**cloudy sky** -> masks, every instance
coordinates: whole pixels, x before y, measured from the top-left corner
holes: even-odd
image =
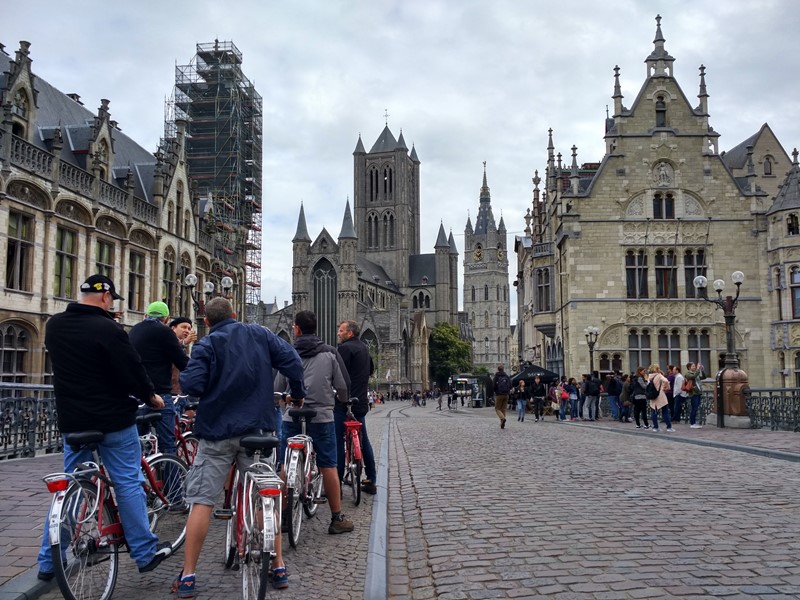
[[[134,2],[30,0],[2,13],[0,39],[12,56],[20,40],[30,41],[34,72],[64,92],[77,92],[90,110],[108,97],[113,120],[142,145],[154,151],[163,130],[164,102],[173,89],[175,66],[190,63],[197,43],[229,39],[244,53],[244,70],[264,99],[264,260],[262,266],[262,300],[280,302],[291,298],[291,241],[302,201],[312,239],[325,226],[335,237],[340,229],[345,203],[353,195],[352,154],[360,133],[368,150],[381,132],[387,108],[389,129],[414,144],[421,162],[423,252],[432,252],[439,223],[453,232],[463,259],[463,233],[468,214],[475,217],[485,160],[495,217],[504,216],[510,240],[525,227],[522,217],[532,198],[531,176],[544,170],[548,128],[553,128],[556,148],[567,157],[575,143],[580,163],[602,160],[604,116],[613,91],[613,67],[619,64],[625,105],[630,105],[645,79],[644,59],[652,49],[656,12],[661,14],[667,50],[676,58],[675,75],[689,99],[697,97],[699,64],[705,64],[712,126],[721,134],[720,149],[729,149],[769,122],[788,153],[800,143],[800,81],[796,57],[800,15],[795,0],[721,1],[575,0],[385,0],[378,2],[335,0],[140,1]]]

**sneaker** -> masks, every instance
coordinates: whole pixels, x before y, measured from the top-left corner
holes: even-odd
[[[640,425],[636,425],[635,427],[636,429],[640,429],[643,427]]]
[[[190,506],[187,502],[183,501],[184,502],[177,502],[172,504],[168,507],[167,512],[171,514],[181,514],[179,515],[189,514],[190,510]]]
[[[366,494],[375,495],[377,492],[377,488],[375,484],[371,481],[367,479],[361,481],[361,491]]]
[[[43,571],[40,570],[37,575],[37,579],[41,581],[48,582],[53,580],[54,578],[54,574],[53,572],[49,572]]]
[[[506,419],[501,419],[501,421],[500,425],[501,429],[504,429],[505,427]]]
[[[354,528],[353,522],[347,520],[345,516],[340,514],[338,518],[332,518],[328,529],[328,533],[333,535],[337,534],[352,532]]]
[[[689,426],[691,427],[689,428],[697,429],[702,428],[702,426],[698,424],[693,424]]]
[[[656,427],[652,428],[652,431],[655,432],[659,432],[659,428],[654,428]]]
[[[178,586],[174,589],[178,598],[192,598],[196,597],[197,593],[195,585],[195,576],[191,575],[184,577],[179,576]]]
[[[671,427],[666,429],[667,432],[675,432],[675,429]]]
[[[270,570],[269,575],[269,580],[271,584],[274,589],[284,589],[288,587],[288,573],[286,567],[280,567]]]
[[[157,568],[163,560],[172,555],[173,551],[171,544],[168,542],[159,542],[156,547],[156,551],[153,557],[147,565],[138,568],[139,572],[143,573],[151,571]]]

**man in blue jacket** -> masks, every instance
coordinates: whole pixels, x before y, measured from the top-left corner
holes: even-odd
[[[180,378],[181,389],[187,394],[199,397],[194,432],[199,440],[197,458],[187,478],[186,500],[193,506],[187,522],[183,570],[172,584],[179,598],[195,598],[195,572],[201,549],[207,534],[213,507],[222,490],[231,463],[235,458],[241,470],[253,462],[239,445],[240,437],[247,434],[272,432],[276,431],[272,372],[274,367],[287,378],[292,398],[299,400],[305,398],[303,365],[296,351],[290,344],[259,325],[240,323],[234,320],[232,305],[226,298],[216,297],[205,306],[205,320],[210,329],[210,333],[195,344],[189,363]],[[280,536],[275,536],[275,557],[271,576],[272,585],[277,589],[288,587],[288,578],[281,550]]]

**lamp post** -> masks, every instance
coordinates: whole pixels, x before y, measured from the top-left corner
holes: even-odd
[[[183,285],[189,292],[194,307],[195,317],[197,323],[198,337],[204,336],[204,309],[205,305],[200,295],[196,289],[198,278],[194,273],[188,273],[184,279]],[[214,283],[210,281],[206,281],[203,285],[203,294],[206,302],[210,299],[215,289]]]
[[[231,290],[233,286],[233,279],[228,276],[224,276],[220,282],[221,287],[223,291],[223,297],[228,298]]]
[[[589,349],[590,365],[590,371],[589,369],[590,376],[594,371],[594,361],[593,363],[594,348],[598,338],[599,334],[599,328],[594,326],[590,326],[586,328],[585,327],[584,332],[585,338]]]
[[[726,337],[726,350],[724,366],[717,376],[717,427],[725,427],[724,417],[725,413],[738,416],[746,416],[747,412],[744,404],[743,389],[747,387],[747,374],[741,370],[735,340],[735,312],[740,294],[740,289],[744,279],[744,273],[737,270],[732,273],[731,278],[736,287],[736,292],[735,296],[728,295],[723,298],[722,293],[725,287],[725,281],[717,278],[713,283],[714,289],[717,293],[717,298],[709,298],[705,291],[708,284],[707,278],[701,275],[694,278],[693,283],[702,298],[722,309],[724,314]]]

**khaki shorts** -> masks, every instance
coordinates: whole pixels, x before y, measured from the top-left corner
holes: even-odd
[[[193,464],[188,473],[186,483],[186,499],[189,504],[198,504],[210,506],[214,506],[222,491],[227,479],[231,465],[235,459],[240,472],[253,464],[253,457],[248,457],[245,450],[239,444],[239,437],[222,440],[198,440],[198,450]],[[272,456],[261,460],[274,464],[274,451]]]

